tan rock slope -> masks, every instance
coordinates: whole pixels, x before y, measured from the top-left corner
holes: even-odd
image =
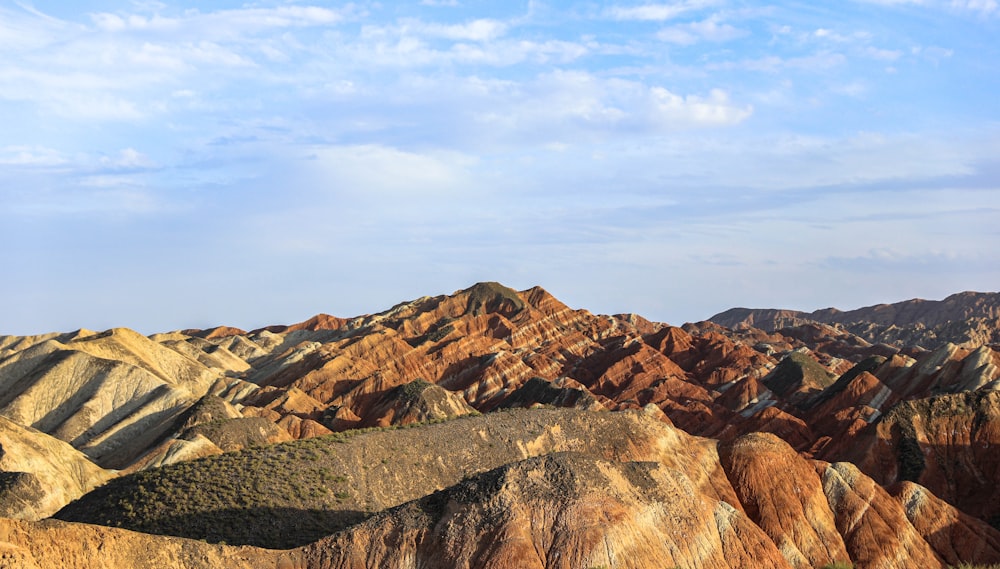
[[[114,474],[95,465],[68,444],[33,429],[20,426],[0,416],[0,516],[36,520],[51,516],[66,504],[112,478]]]
[[[0,361],[0,414],[16,423],[38,429],[70,444],[105,468],[122,468],[134,460],[159,438],[165,435],[171,420],[205,394],[221,374],[171,349],[127,329],[115,329],[101,334],[81,333],[68,338],[42,340],[14,353]]]
[[[298,556],[258,548],[215,545],[193,540],[148,535],[119,529],[81,524],[73,524],[51,520],[32,522],[4,519],[0,518],[0,567],[7,569],[45,569],[50,568],[79,569],[294,569],[305,566],[293,560]]]

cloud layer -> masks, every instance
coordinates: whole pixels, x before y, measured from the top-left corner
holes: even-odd
[[[520,288],[540,284],[572,304],[601,312],[629,311],[672,322],[700,319],[734,305],[849,308],[863,304],[997,287],[1000,237],[994,223],[1000,208],[999,12],[995,0],[858,0],[832,8],[725,0],[614,3],[532,2],[481,7],[468,2],[311,4],[276,0],[249,5],[142,2],[104,2],[99,12],[67,5],[53,10],[0,1],[0,233],[17,276],[0,283],[1,334],[126,325],[149,331],[224,323],[249,327],[301,319],[320,311],[348,315],[382,309],[406,298],[453,291],[477,280],[499,280]]]

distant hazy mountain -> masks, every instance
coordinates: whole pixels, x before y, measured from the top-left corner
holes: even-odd
[[[729,328],[753,327],[769,332],[810,323],[837,324],[854,334],[872,343],[881,343],[897,346],[921,346],[930,349],[947,342],[967,347],[1000,343],[1000,293],[961,292],[939,301],[916,299],[890,304],[882,304],[846,311],[829,308],[808,313],[794,310],[733,308],[711,317],[710,321]]]

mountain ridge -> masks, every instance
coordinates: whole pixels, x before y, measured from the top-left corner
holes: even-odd
[[[846,311],[835,308],[826,308],[809,312],[784,309],[769,309],[732,308],[712,316],[707,320],[729,328],[753,327],[769,332],[809,324],[837,324],[873,343],[885,343],[899,347],[905,344],[922,344],[931,349],[944,342],[950,342],[961,345],[1000,344],[1000,293],[965,291],[950,295],[941,300],[912,299],[889,304],[878,304]]]

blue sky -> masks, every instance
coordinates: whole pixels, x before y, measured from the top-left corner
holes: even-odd
[[[225,324],[248,328],[299,321],[321,311],[347,317],[381,310],[408,298],[453,292],[479,280],[496,280],[518,289],[540,284],[568,304],[600,313],[632,312],[679,325],[732,307],[849,308],[916,297],[939,298],[963,290],[1000,291],[1000,8],[996,0],[862,0],[821,3],[687,0],[672,2],[488,2],[484,1],[187,3],[138,1],[0,2],[0,235],[6,269],[0,283],[0,333],[15,334],[122,326],[150,332]]]

